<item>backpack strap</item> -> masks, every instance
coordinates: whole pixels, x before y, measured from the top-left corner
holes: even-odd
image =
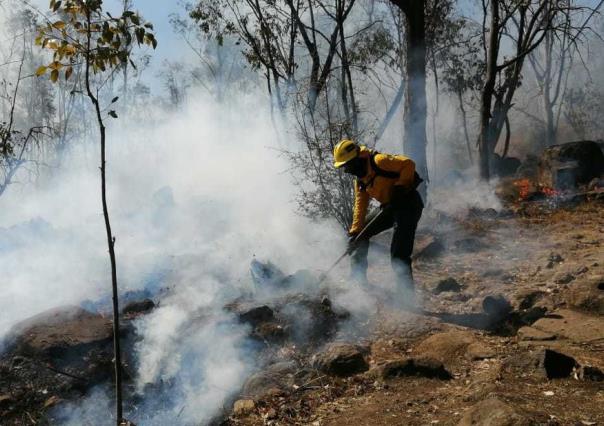
[[[376,151],[372,151],[372,152],[369,158],[372,169],[374,170],[377,176],[380,176],[393,179],[397,179],[400,177],[400,173],[396,172],[388,171],[383,169],[378,166],[375,160],[375,156],[380,153]]]
[[[379,167],[375,160],[375,156],[380,153],[376,151],[372,151],[370,157],[369,156],[371,166],[375,172],[377,176],[380,176],[393,179],[397,179],[400,177],[400,173],[385,170]],[[417,172],[414,172],[414,180],[412,184],[412,188],[415,189],[424,181]]]

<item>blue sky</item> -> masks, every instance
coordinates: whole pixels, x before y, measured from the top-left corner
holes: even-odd
[[[187,46],[174,34],[169,21],[170,14],[175,13],[184,14],[183,10],[176,0],[134,0],[134,5],[133,9],[138,11],[148,21],[153,23],[158,41],[158,46],[156,51],[153,55],[153,63],[156,65],[160,64],[164,59],[179,59],[187,54]],[[104,9],[117,15],[122,8],[120,0],[104,0]],[[49,0],[31,0],[31,4],[35,5],[43,12],[48,12]]]

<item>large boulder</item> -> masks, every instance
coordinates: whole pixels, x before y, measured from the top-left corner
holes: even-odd
[[[11,395],[13,399],[7,402],[7,407],[0,407],[0,424],[21,424],[23,413],[28,412],[37,415],[62,400],[70,399],[91,388],[110,381],[113,370],[113,332],[111,319],[75,306],[68,306],[52,309],[30,318],[14,326],[7,337],[5,350],[0,356],[0,395]],[[132,365],[131,358],[133,351],[127,349],[133,335],[131,326],[126,320],[121,330],[127,339],[123,340],[124,347],[123,356],[124,365]]]
[[[553,146],[546,149],[542,154],[539,165],[539,179],[540,183],[548,187],[558,189],[567,189],[576,187],[582,184],[587,184],[593,179],[604,173],[604,154],[596,142],[590,141],[578,141]]]
[[[75,306],[66,306],[46,311],[15,325],[9,333],[9,342],[13,352],[31,356],[39,356],[55,358],[65,358],[67,354],[72,355],[73,352],[83,352],[88,349],[102,347],[112,342],[113,333],[110,319]]]

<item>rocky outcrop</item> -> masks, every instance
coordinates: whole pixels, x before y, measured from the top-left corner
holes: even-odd
[[[539,181],[544,185],[551,188],[562,189],[574,188],[582,184],[587,184],[593,179],[600,176],[604,171],[604,155],[598,144],[592,141],[577,141],[553,146],[546,149],[541,156],[539,166]]]
[[[67,352],[80,352],[90,349],[99,348],[111,343],[113,334],[112,325],[110,319],[75,306],[68,306],[52,309],[44,312],[15,325],[9,333],[9,345],[14,353],[31,356],[40,356],[54,358],[63,358]]]

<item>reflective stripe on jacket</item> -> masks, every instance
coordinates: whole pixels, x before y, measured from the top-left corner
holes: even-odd
[[[376,154],[374,158],[377,167],[385,171],[399,173],[399,178],[392,178],[378,175],[373,168],[369,159],[373,152],[362,145],[359,156],[367,159],[368,171],[365,177],[355,180],[354,188],[355,196],[352,226],[349,231],[350,234],[357,234],[363,229],[364,225],[370,198],[377,200],[381,204],[385,204],[389,203],[393,186],[398,185],[411,189],[414,183],[415,164],[410,158],[400,155],[381,154],[381,153]]]

